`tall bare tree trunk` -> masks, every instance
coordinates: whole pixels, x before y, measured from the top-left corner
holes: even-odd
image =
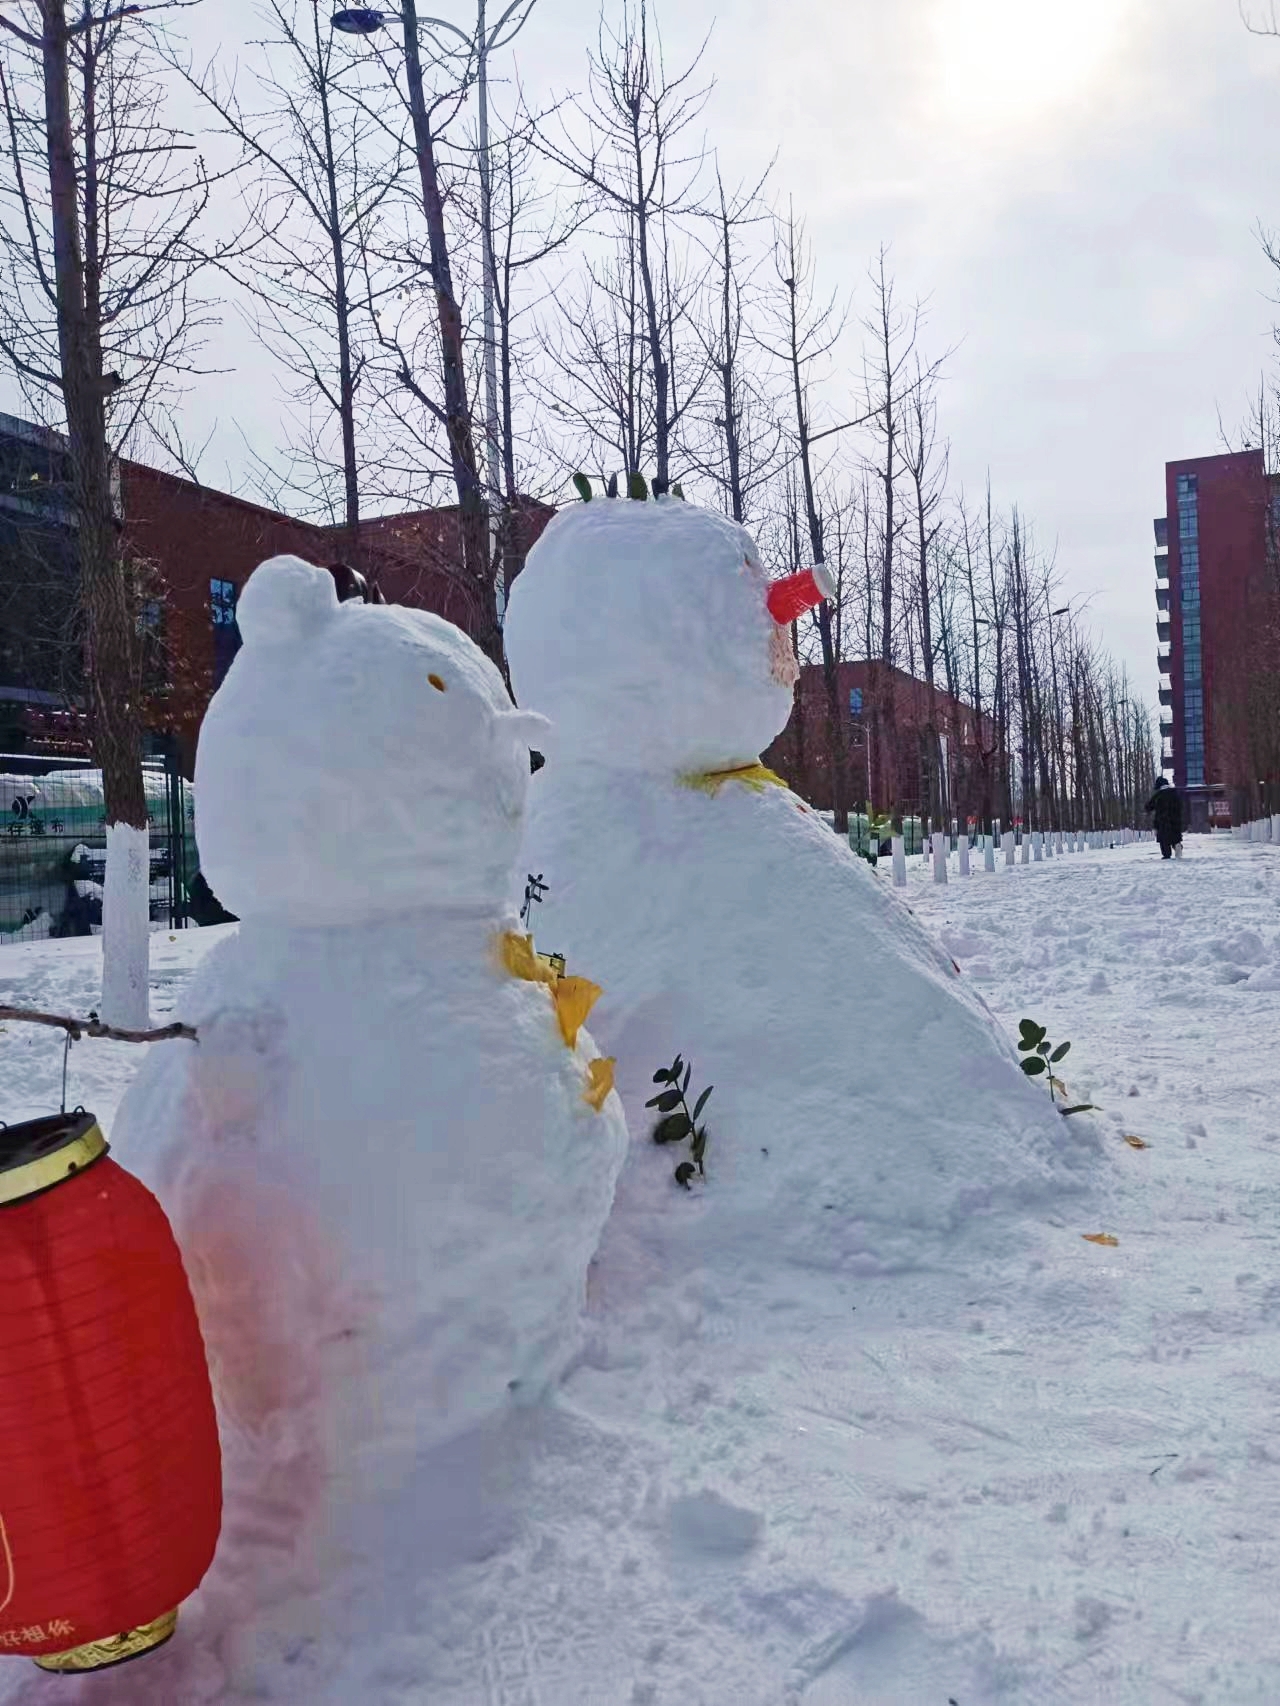
[[[735,351],[736,343],[733,295],[733,265],[730,218],[722,181],[720,182],[721,264],[721,316],[722,358],[718,364],[722,383],[724,428],[728,463],[728,487],[731,515],[741,524],[746,516],[742,486],[739,406],[735,383]]]
[[[104,1021],[122,1028],[145,1028],[149,1015],[149,828],[142,769],[143,726],[136,662],[136,612],[121,557],[114,510],[99,321],[94,312],[98,285],[85,268],[70,91],[69,32],[63,0],[42,0],[44,94],[60,362],[77,522],[78,556],[87,635],[86,657],[94,751],[102,772],[107,824],[108,856],[103,914],[104,975],[102,1009]],[[92,110],[87,122],[86,201],[89,219],[97,216]]]
[[[430,120],[427,108],[419,42],[416,0],[404,0],[401,9],[409,102],[429,242],[430,270],[437,305],[444,397],[444,420],[459,507],[460,533],[464,574],[472,590],[477,610],[477,643],[500,668],[505,668],[495,589],[490,571],[489,534],[484,491],[478,469],[467,390],[462,318],[453,283],[443,205]]]
[[[816,608],[822,654],[828,746],[831,757],[833,819],[835,832],[847,838],[849,826],[849,804],[847,730],[840,704],[838,666],[829,602],[825,600]],[[790,333],[790,362],[804,500],[811,549],[815,563],[825,563],[822,523],[817,510],[812,470],[807,403],[800,356],[800,336],[797,312],[797,279],[799,266],[793,220],[788,229],[792,268],[787,280]]]

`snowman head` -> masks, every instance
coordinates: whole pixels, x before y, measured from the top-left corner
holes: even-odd
[[[243,644],[201,728],[196,771],[197,830],[202,870],[222,903],[242,918],[321,926],[392,916],[412,907],[484,908],[504,901],[520,843],[532,748],[544,740],[546,721],[513,708],[498,671],[464,634],[435,615],[391,606],[339,601],[332,575],[289,556],[259,566],[246,585],[237,610]]]
[[[787,629],[768,609],[770,585],[751,536],[738,524],[712,511],[666,496],[660,500],[601,499],[574,505],[555,516],[535,545],[511,591],[505,629],[507,654],[517,695],[546,708],[557,729],[552,762],[586,759],[616,768],[668,774],[721,769],[754,762],[785,726],[791,711],[797,671]]]

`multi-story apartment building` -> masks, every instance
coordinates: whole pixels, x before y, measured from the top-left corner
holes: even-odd
[[[1189,828],[1201,830],[1261,808],[1269,788],[1268,716],[1264,705],[1275,670],[1275,581],[1271,566],[1274,481],[1268,478],[1261,450],[1252,450],[1166,464],[1166,515],[1155,520],[1157,628],[1164,769],[1186,798]]]

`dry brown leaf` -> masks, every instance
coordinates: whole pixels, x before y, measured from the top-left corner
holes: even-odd
[[[1150,1147],[1148,1143],[1140,1137],[1133,1135],[1125,1134],[1123,1139],[1126,1144],[1135,1149],[1140,1150]]]
[[[1082,1235],[1083,1239],[1099,1245],[1113,1247],[1118,1245],[1118,1238],[1106,1233]]]

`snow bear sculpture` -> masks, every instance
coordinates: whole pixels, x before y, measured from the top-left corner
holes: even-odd
[[[511,592],[505,638],[516,693],[551,716],[556,736],[531,794],[527,862],[547,878],[546,926],[570,957],[590,962],[607,990],[592,1020],[603,1047],[616,1056],[633,1145],[614,1214],[670,1272],[721,1262],[742,1280],[770,1255],[812,1266],[876,1271],[919,1260],[922,1246],[997,1204],[1043,1202],[1071,1178],[1088,1140],[1072,1133],[1018,1072],[1012,1048],[956,971],[877,876],[758,760],[788,720],[796,674],[787,631],[769,614],[770,585],[750,534],[728,519],[673,497],[595,500],[571,505],[548,524]],[[673,1164],[688,1154],[651,1145],[653,1073],[680,1054],[695,1064],[696,1088],[712,1083],[705,1183],[693,1205],[672,1185]]]
[[[344,1529],[334,1518],[348,1482],[353,1507],[374,1483],[394,1491],[426,1451],[548,1386],[574,1349],[589,1262],[610,1206],[627,1136],[611,1073],[580,1024],[596,989],[547,967],[507,906],[530,779],[530,746],[544,744],[545,721],[513,708],[496,668],[445,620],[402,608],[338,602],[331,575],[292,558],[274,558],[251,576],[238,609],[243,645],[203,724],[196,775],[200,854],[212,888],[242,923],[206,960],[181,1008],[200,1040],[154,1050],[121,1105],[111,1141],[160,1192],[186,1253],[213,1367],[227,1461],[229,1571],[253,1580],[253,1596],[294,1591]]]

